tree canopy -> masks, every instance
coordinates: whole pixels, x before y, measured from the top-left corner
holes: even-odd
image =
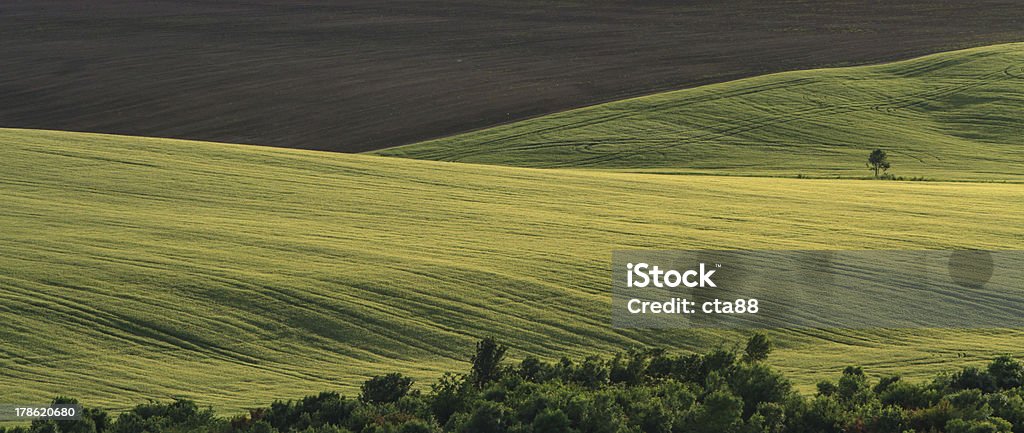
[[[504,362],[506,348],[490,337],[478,343],[468,374],[446,374],[425,391],[411,390],[412,380],[396,373],[369,378],[355,400],[334,392],[325,392],[296,400],[278,401],[234,417],[223,417],[188,400],[143,403],[115,416],[96,408],[85,408],[81,421],[36,420],[28,426],[0,429],[0,433],[141,433],[145,432],[276,433],[413,433],[449,432],[468,433],[647,433],[805,433],[874,432],[1019,433],[1024,431],[1024,365],[1008,356],[997,357],[985,368],[970,367],[917,384],[892,375],[873,381],[862,367],[848,366],[835,381],[822,381],[814,395],[796,393],[787,378],[764,361],[772,344],[765,334],[755,334],[748,340],[743,354],[721,348],[704,354],[671,354],[661,349],[634,349],[608,357],[592,356],[579,360],[564,358],[554,363],[527,356],[519,362]],[[54,403],[78,403],[73,399],[59,397]]]

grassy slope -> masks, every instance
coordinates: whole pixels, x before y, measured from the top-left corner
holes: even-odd
[[[864,168],[867,152],[878,147],[890,150],[894,174],[908,177],[921,176],[932,179],[1024,181],[1024,44],[1008,44],[950,52],[884,65],[781,73],[609,103],[432,141],[384,150],[379,154],[416,158],[533,167],[573,167],[665,172],[779,176],[863,177],[869,174]]]
[[[612,330],[607,322],[607,268],[612,248],[1019,248],[1024,240],[1024,189],[1012,184],[920,183],[674,176],[512,168],[113,136],[0,129],[0,321],[0,397],[36,402],[62,392],[115,408],[147,398],[187,395],[228,410],[327,388],[350,388],[370,373],[396,369],[426,380],[463,363],[476,337],[492,333],[513,346],[513,354],[569,355],[619,350],[639,342],[691,349],[716,344],[733,332]],[[996,352],[1020,352],[1024,333],[928,331],[861,332],[784,332],[775,362],[807,384],[852,362],[866,364],[875,374],[892,369],[922,375],[965,362],[956,353],[969,352],[972,362]]]

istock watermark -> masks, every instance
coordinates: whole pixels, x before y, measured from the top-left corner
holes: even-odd
[[[754,251],[679,250],[623,250],[612,253],[612,326],[622,328],[884,328],[1024,328],[1024,251],[950,250],[946,251]]]

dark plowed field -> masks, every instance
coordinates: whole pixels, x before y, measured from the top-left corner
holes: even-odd
[[[5,1],[0,1],[0,126],[92,131],[349,151],[361,151],[407,143],[611,99],[782,70],[887,60],[955,48],[1024,39],[1024,8],[1014,1],[804,1],[619,2],[615,1],[485,1],[433,2],[404,0],[203,2],[199,1]]]

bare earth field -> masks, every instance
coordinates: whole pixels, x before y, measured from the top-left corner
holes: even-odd
[[[0,2],[0,127],[60,129],[207,140],[353,152],[405,144],[594,103],[665,90],[784,70],[890,60],[956,48],[1024,39],[1024,9],[1013,1],[936,2],[932,1],[877,2],[828,0],[772,2],[725,0],[710,2],[648,2],[492,1],[472,0],[448,2],[352,0],[344,2],[62,1],[33,0]]]

